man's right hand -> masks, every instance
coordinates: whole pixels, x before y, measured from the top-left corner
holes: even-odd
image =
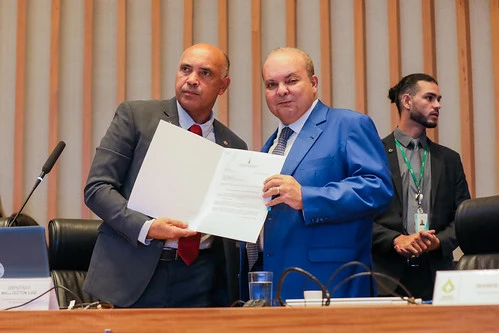
[[[147,238],[159,239],[164,240],[177,240],[183,237],[189,237],[194,235],[198,232],[186,229],[189,226],[186,223],[168,218],[156,218],[152,224],[147,235]]]

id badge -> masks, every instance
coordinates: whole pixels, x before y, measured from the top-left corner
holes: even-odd
[[[416,232],[425,231],[429,230],[428,218],[428,214],[426,213],[415,213],[415,228]]]

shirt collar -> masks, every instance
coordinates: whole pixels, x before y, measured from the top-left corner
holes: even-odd
[[[317,98],[312,104],[310,108],[296,121],[293,123],[288,125],[284,125],[281,120],[279,123],[278,134],[281,132],[282,128],[286,127],[286,126],[291,128],[294,132],[294,133],[299,134],[304,125],[311,113],[314,108],[318,102]]]
[[[192,118],[189,115],[182,107],[178,101],[177,102],[177,107],[179,118],[179,124],[181,128],[188,129],[194,124],[196,124]],[[209,120],[202,124],[198,124],[201,128],[202,129],[203,137],[207,137],[213,130],[214,115],[213,112],[211,112]]]
[[[401,130],[397,127],[394,131],[394,136],[396,140],[400,142],[403,146],[407,148],[410,143],[413,139],[412,137]],[[425,132],[417,139],[419,139],[422,147],[426,149],[428,148],[428,138],[427,140],[426,132]]]

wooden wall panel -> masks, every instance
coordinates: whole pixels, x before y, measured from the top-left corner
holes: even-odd
[[[367,102],[367,88],[366,65],[366,40],[365,25],[366,27],[365,18],[365,4],[364,0],[354,0],[354,42],[355,48],[354,52],[355,72],[356,105],[356,111],[366,114],[368,113]]]
[[[252,71],[252,94],[253,98],[252,111],[253,116],[252,129],[252,145],[253,149],[259,149],[262,145],[262,95],[261,91],[262,87],[261,80],[261,66],[262,68],[261,49],[261,0],[252,0],[251,17],[251,39]]]
[[[98,139],[112,117],[110,104],[120,103],[128,97],[140,95],[132,82],[131,72],[127,81],[127,62],[133,61],[129,50],[138,36],[131,23],[144,20],[143,13],[127,16],[127,0],[113,0],[105,6],[93,0],[68,1],[52,0],[37,6],[47,10],[35,15],[26,0],[17,0],[16,24],[12,27],[0,26],[5,37],[16,39],[16,50],[1,50],[0,63],[15,63],[15,95],[12,110],[0,110],[11,114],[13,123],[0,122],[2,128],[15,126],[12,137],[12,185],[4,186],[2,195],[12,198],[12,211],[18,210],[25,198],[25,181],[32,181],[31,165],[43,157],[33,156],[33,151],[51,152],[62,133],[58,128],[65,114],[61,102],[69,99],[67,92],[74,93],[75,89],[61,90],[60,84],[71,84],[71,73],[64,73],[65,58],[59,56],[66,34],[60,34],[60,22],[66,17],[60,6],[84,6],[80,14],[84,17],[83,57],[80,65],[83,69],[81,95],[74,98],[82,98],[82,117],[81,126],[82,143],[69,148],[80,150],[82,161],[81,171],[75,171],[74,183],[68,184],[53,169],[46,192],[39,190],[38,196],[47,195],[47,210],[40,211],[40,205],[27,211],[42,223],[58,214],[58,205],[69,205],[60,194],[83,190]],[[231,67],[232,86],[219,100],[217,118],[225,124],[247,129],[246,140],[252,149],[259,150],[268,130],[275,125],[275,118],[262,116],[263,102],[261,72],[263,51],[284,45],[320,49],[313,60],[320,69],[321,99],[329,105],[333,105],[332,82],[341,82],[336,93],[348,92],[355,95],[355,105],[347,106],[368,114],[388,128],[388,118],[392,127],[399,121],[394,105],[389,109],[385,101],[372,99],[373,95],[388,89],[388,77],[392,86],[400,79],[406,59],[401,57],[401,32],[408,31],[399,13],[400,0],[387,0],[383,3],[383,16],[388,10],[388,23],[374,24],[376,17],[369,16],[372,3],[361,0],[348,2],[353,15],[348,14],[347,27],[351,23],[354,37],[346,52],[335,52],[341,60],[332,58],[332,51],[345,47],[344,42],[334,45],[331,16],[339,1],[319,0],[320,13],[309,7],[304,17],[302,3],[292,0],[278,0],[271,7],[259,0],[250,0],[245,6],[246,23],[244,28],[238,27],[238,34],[247,34],[244,44],[237,38],[230,39],[231,61],[247,66],[243,75],[240,66]],[[480,84],[494,84],[493,106],[487,101],[486,107],[494,110],[496,136],[489,146],[476,148],[491,150],[497,162],[485,169],[493,175],[499,174],[499,154],[496,150],[499,140],[499,0],[489,0],[490,12],[490,45],[480,45],[481,54],[492,52],[492,67],[490,73],[482,70],[476,82],[472,82],[470,39],[477,45],[475,38],[483,37],[470,34],[470,6],[482,6],[478,12],[484,12],[484,1],[455,0],[444,3],[428,0],[420,0],[422,29],[413,32],[422,36],[423,71],[436,77],[438,64],[439,81],[445,88],[446,101],[459,99],[460,112],[445,118],[440,127],[442,131],[429,130],[427,135],[435,141],[440,141],[460,152],[473,197],[478,186],[485,192],[475,177],[475,142],[489,142],[473,129],[481,127],[474,118],[473,101],[481,98]],[[173,77],[175,69],[164,64],[176,62],[181,50],[207,37],[227,53],[229,48],[229,22],[239,23],[228,11],[242,5],[228,0],[217,0],[217,18],[212,10],[204,21],[213,22],[201,34],[199,20],[193,13],[211,0],[151,0],[151,45],[151,77],[143,81],[152,88],[140,99],[170,97],[173,92],[161,79]],[[36,109],[27,116],[36,94],[32,89],[41,85],[47,89],[49,97],[39,109],[49,111],[47,116]],[[365,45],[377,45],[376,41],[390,42],[382,48],[389,60],[378,61],[381,53],[369,54]],[[321,43],[315,46],[308,38],[303,46],[296,38],[316,29]],[[333,76],[332,67],[345,64],[352,66],[349,78]],[[74,211],[77,218],[93,216],[82,202],[80,207],[63,208],[62,212]],[[44,139],[31,140],[33,117],[41,117],[43,124],[37,127]],[[26,72],[33,59],[47,66],[40,76]],[[165,10],[168,5],[179,13],[165,31]],[[252,114],[241,121],[228,109],[229,99],[243,115]],[[314,24],[305,28],[297,18],[307,17],[312,9]],[[263,17],[273,16],[262,24],[262,11],[266,8],[278,9],[280,13],[263,13]],[[368,73],[375,73],[384,80],[380,86],[378,77],[367,80]],[[371,63],[382,64],[383,70],[371,71]],[[107,103],[96,103],[103,94],[110,96]],[[249,97],[247,102],[235,104],[241,94]],[[446,133],[448,128],[458,128],[460,135]],[[366,31],[366,21],[372,27],[381,31]],[[94,23],[99,22],[100,30],[94,32]],[[107,80],[102,79],[108,69],[111,74]],[[449,44],[443,57],[441,46]],[[235,94],[234,80],[237,76],[239,80]],[[1,9],[13,7],[0,2]],[[455,106],[442,111],[447,112],[459,109]],[[134,82],[141,79],[140,74],[134,75]],[[164,34],[172,34],[175,38],[167,39]],[[455,83],[459,72],[459,88]],[[499,180],[494,189],[499,192]],[[42,21],[43,29],[36,29]],[[27,11],[30,18],[27,26]],[[97,68],[97,63],[106,65]]]
[[[495,122],[496,134],[494,147],[499,147],[499,0],[490,0],[490,10],[491,32],[492,49],[493,65],[493,74],[494,94],[494,98]],[[499,154],[496,149],[496,161],[495,166],[497,171],[499,168]],[[499,192],[499,182],[496,186],[497,191]],[[499,177],[496,178],[499,180]]]
[[[436,63],[436,49],[435,26],[434,0],[422,0],[422,24],[423,32],[422,30],[423,44],[423,52],[424,72],[432,76],[438,80],[436,74],[437,74]],[[428,129],[427,132],[428,137],[435,142],[438,142],[438,127],[432,129]]]
[[[126,99],[126,52],[127,48],[126,43],[126,16],[127,18],[126,9],[126,0],[117,0],[116,7],[116,106],[118,105]]]
[[[296,21],[296,0],[286,0],[286,46],[291,47],[297,47],[297,37],[296,28],[297,30]]]
[[[333,106],[332,87],[332,66],[331,59],[332,61],[331,50],[331,29],[330,6],[330,0],[320,0],[320,36],[321,43],[320,47],[321,57],[320,59],[321,63],[320,83],[321,91],[321,99],[326,105]]]
[[[218,47],[228,54],[228,0],[218,0]],[[230,89],[230,85],[229,88],[223,95],[219,96],[218,103],[218,120],[224,124],[228,126],[229,124],[228,99]]]
[[[24,169],[24,138],[25,134],[24,129],[25,103],[25,81],[26,59],[26,0],[18,0],[17,13],[17,36],[16,59],[16,81],[15,104],[14,159],[13,176],[14,180],[13,185],[13,206],[14,212],[18,211],[21,207],[23,200],[24,177],[23,173]]]
[[[456,20],[457,24],[459,77],[460,101],[461,135],[461,153],[464,167],[471,195],[473,198],[475,195],[475,150],[473,111],[473,97],[471,65],[470,33],[469,16],[469,2],[466,0],[456,0]]]
[[[388,0],[388,24],[389,46],[390,80],[390,87],[392,87],[399,82],[402,76],[401,73],[401,65],[400,20],[400,9],[399,0]],[[399,121],[399,115],[395,102],[390,105],[390,117],[391,129],[394,129],[397,125]]]
[[[49,154],[50,154],[59,141],[59,82],[60,38],[60,26],[61,0],[52,0],[51,15],[51,35],[50,58],[50,69],[49,104]],[[55,165],[51,172],[51,176],[48,180],[47,222],[53,218],[57,217],[57,165]]]
[[[81,186],[82,192],[85,186],[92,159],[93,152],[92,141],[92,106],[93,98],[92,99],[93,68],[93,0],[85,0],[84,9],[84,42],[83,73],[83,87],[82,130],[82,163]],[[91,213],[82,200],[81,216],[86,219],[91,218]]]
[[[161,62],[161,4],[160,0],[151,0],[152,4],[151,9],[151,54],[151,98],[154,99],[161,99],[161,93],[162,89],[161,84],[161,73],[162,69]]]
[[[184,19],[183,26],[184,36],[183,45],[183,49],[185,49],[190,46],[193,45],[193,0],[184,0]]]

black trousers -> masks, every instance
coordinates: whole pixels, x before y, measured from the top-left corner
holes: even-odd
[[[431,300],[433,296],[434,283],[432,274],[429,263],[426,256],[422,256],[418,266],[411,267],[410,265],[406,265],[402,277],[400,281],[411,293],[413,297],[417,298],[421,298],[424,300]],[[408,296],[403,290],[402,288],[398,287],[395,292],[401,295]]]
[[[173,261],[159,261],[152,278],[142,295],[130,308],[171,308],[208,307],[215,306],[215,266],[212,252],[201,254],[192,264],[188,266],[180,259]],[[133,269],[132,267],[129,274],[133,274]]]

